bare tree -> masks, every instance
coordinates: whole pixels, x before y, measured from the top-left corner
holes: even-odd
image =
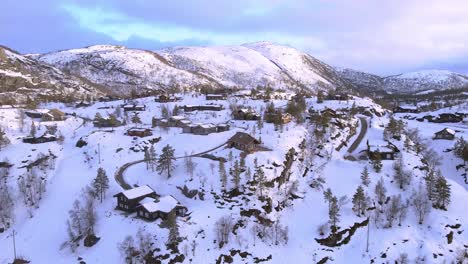
[[[424,220],[426,216],[430,211],[431,205],[430,207],[430,202],[429,202],[426,190],[421,183],[419,186],[418,190],[414,190],[413,193],[412,200],[412,204],[415,209],[419,224],[423,224]]]
[[[231,217],[229,216],[224,216],[219,219],[215,224],[215,231],[217,236],[217,240],[219,244],[219,247],[222,248],[225,244],[229,243],[229,240],[233,225],[233,221]]]
[[[118,249],[121,255],[125,261],[125,263],[129,264],[136,263],[137,258],[138,254],[137,247],[136,249],[134,238],[128,234],[122,242],[118,244]]]

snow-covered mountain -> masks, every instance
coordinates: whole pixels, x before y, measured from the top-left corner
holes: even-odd
[[[441,70],[424,70],[426,71],[421,71],[406,73],[398,75],[390,76],[383,78],[384,86],[386,90],[390,92],[413,93],[429,90],[433,90],[454,89],[468,86],[468,76],[449,71]]]
[[[342,68],[337,68],[341,78],[345,79],[360,89],[371,90],[384,90],[391,93],[412,94],[427,91],[438,91],[446,89],[454,89],[463,88],[468,86],[468,76],[450,71],[442,70],[428,70],[405,73],[397,75],[383,77],[376,75],[350,69]]]
[[[222,86],[251,88],[268,85],[275,88],[295,89],[304,88],[311,90],[336,88],[346,86],[347,82],[342,80],[333,68],[307,54],[293,48],[266,42],[259,42],[237,46],[189,47],[177,47],[164,49],[157,51],[150,51],[131,49],[120,46],[99,45],[80,49],[67,50],[40,55],[31,55],[37,59],[86,78],[94,82],[111,87],[122,93],[126,93],[133,88],[139,89],[144,88],[156,89],[177,86],[184,88],[202,85],[208,85],[216,88]]]
[[[56,68],[33,59],[21,55],[7,48],[0,47],[0,88],[0,97],[2,101],[9,102],[20,101],[25,100],[29,95],[31,98],[42,97],[45,99],[63,98],[70,97],[76,99],[82,96],[87,95],[97,96],[103,94],[104,90],[100,87],[92,83],[85,79],[70,75]]]

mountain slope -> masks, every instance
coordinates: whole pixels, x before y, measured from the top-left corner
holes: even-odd
[[[94,82],[113,88],[116,92],[124,94],[135,88],[140,89],[148,88],[151,89],[163,89],[172,86],[178,85],[181,87],[187,87],[199,85],[218,85],[216,82],[205,76],[188,71],[175,68],[171,63],[155,52],[125,48],[121,46],[100,45],[84,48],[61,51],[36,56],[39,60],[84,77]]]
[[[461,88],[468,85],[468,76],[453,72],[441,70],[424,70],[426,71],[421,71],[406,73],[398,75],[385,77],[383,79],[385,89],[390,92],[409,93],[413,93],[431,90],[435,90],[452,89]]]
[[[42,61],[86,78],[94,82],[108,86],[123,94],[134,88],[164,89],[174,86],[185,88],[202,85],[208,85],[216,88],[222,86],[251,88],[268,85],[275,88],[292,89],[305,88],[311,90],[336,88],[345,86],[350,84],[341,79],[333,68],[307,54],[292,48],[265,42],[261,42],[237,46],[189,47],[179,47],[163,49],[155,52],[134,49],[130,49],[120,46],[99,45],[80,49],[67,50],[41,55],[31,55]]]
[[[56,68],[21,55],[7,48],[0,47],[0,87],[2,87],[0,94],[0,100],[3,102],[20,102],[25,101],[28,96],[33,98],[40,97],[44,99],[62,99],[68,97],[72,99],[77,99],[86,95],[96,96],[100,95],[104,92],[102,88],[86,80],[65,73]]]
[[[427,91],[438,91],[446,89],[456,89],[468,86],[468,76],[453,72],[441,70],[429,70],[405,73],[391,76],[383,77],[376,75],[345,68],[336,68],[337,72],[339,73],[340,77],[350,82],[360,89],[368,91],[382,91],[382,90],[393,93],[408,94],[412,94]]]

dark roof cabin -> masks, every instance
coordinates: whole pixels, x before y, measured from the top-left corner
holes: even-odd
[[[440,139],[453,140],[455,137],[456,132],[453,130],[448,128],[444,128],[444,129],[435,133],[433,139]]]
[[[155,102],[165,103],[168,102],[175,102],[181,100],[182,100],[182,98],[171,95],[162,94],[155,98]]]
[[[226,100],[227,98],[228,97],[224,94],[207,94],[206,96],[206,100]]]
[[[173,196],[167,195],[169,196],[164,196],[157,199],[146,198],[140,202],[141,205],[137,207],[136,212],[137,210],[137,216],[144,219],[149,221],[153,221],[159,218],[163,220],[166,220],[169,214],[173,211],[175,211],[176,216],[185,216],[188,211],[186,207],[181,205]]]
[[[418,107],[416,106],[397,106],[393,108],[393,113],[419,113],[420,111]]]
[[[261,142],[250,135],[246,133],[242,132],[237,132],[234,136],[229,139],[227,143],[228,147],[233,147],[242,151],[250,152],[254,150]]]
[[[146,198],[151,198],[156,199],[158,196],[152,188],[147,185],[142,186],[138,187],[132,189],[126,190],[113,196],[117,198],[117,204],[116,209],[117,209],[129,212],[133,212],[140,205],[139,202]]]
[[[153,135],[151,129],[145,128],[131,128],[127,130],[127,134],[128,136],[139,137],[145,137]]]
[[[125,104],[127,105],[123,105],[122,107],[125,112],[130,111],[144,111],[146,110],[146,106],[145,105],[129,104]]]
[[[43,136],[37,137],[28,136],[23,138],[22,141],[25,143],[33,144],[37,144],[51,142],[57,141],[57,137],[53,135],[48,134],[44,134]]]
[[[224,108],[223,107],[222,105],[212,104],[207,104],[205,105],[184,105],[183,109],[184,109],[185,112],[198,111],[220,111]]]
[[[261,118],[259,114],[258,114],[254,111],[250,109],[244,108],[243,108],[235,111],[233,111],[232,115],[235,120],[260,120]]]
[[[25,111],[25,113],[24,111],[25,115],[31,118],[42,118],[44,114],[44,113],[36,111]]]

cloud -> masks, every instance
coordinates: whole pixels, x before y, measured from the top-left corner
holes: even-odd
[[[332,65],[343,66],[383,74],[391,74],[430,67],[443,67],[453,70],[465,71],[468,67],[462,58],[468,58],[468,7],[466,0],[453,0],[449,2],[442,0],[356,0],[352,1],[342,0],[265,0],[251,1],[247,0],[229,1],[194,0],[189,1],[99,0],[49,0],[29,2],[23,5],[17,1],[6,0],[2,7],[11,12],[4,12],[0,18],[0,34],[2,43],[26,52],[70,48],[101,43],[128,45],[137,48],[153,49],[173,45],[231,45],[266,40],[299,48]],[[18,14],[22,14],[22,19],[18,19]]]

